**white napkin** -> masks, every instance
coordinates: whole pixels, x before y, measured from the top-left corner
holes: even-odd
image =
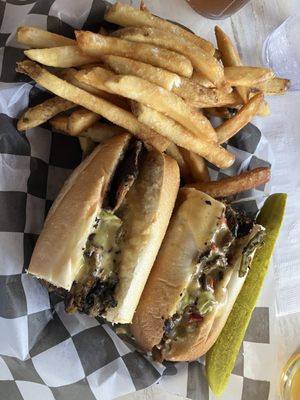
[[[272,148],[274,155],[274,159],[272,167],[272,192],[286,192],[288,195],[288,199],[284,221],[278,242],[275,250],[271,267],[274,272],[275,285],[274,289],[276,302],[277,314],[279,316],[300,312],[300,164],[299,160],[300,152],[300,139],[299,135],[300,117],[299,109],[300,101],[300,92],[288,92],[283,99],[281,96],[269,98],[272,113],[270,117],[262,119],[256,118],[254,123],[261,128],[264,134],[267,138]]]

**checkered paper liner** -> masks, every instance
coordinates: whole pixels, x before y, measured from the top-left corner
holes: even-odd
[[[203,359],[189,363],[166,363],[162,366],[152,363],[150,359],[139,352],[132,340],[118,337],[112,328],[101,320],[81,315],[67,315],[59,298],[48,293],[37,280],[26,274],[32,252],[47,212],[65,180],[81,160],[81,151],[77,139],[53,133],[48,125],[27,131],[25,135],[16,132],[16,119],[25,108],[36,104],[50,96],[29,79],[15,73],[15,64],[24,58],[21,46],[16,43],[15,32],[18,25],[32,25],[71,37],[75,28],[96,30],[103,21],[103,16],[107,3],[100,0],[73,1],[69,0],[9,0],[0,2],[0,236],[1,263],[0,268],[0,398],[16,400],[27,399],[61,400],[70,399],[76,400],[111,399],[158,383],[165,390],[195,399],[212,400],[215,396],[209,391],[203,369]],[[255,310],[230,381],[229,390],[222,398],[240,400],[269,399],[271,375],[262,374],[261,368],[256,371],[252,355],[262,351],[267,360],[273,350],[270,326],[273,311],[263,302]],[[222,172],[211,166],[210,171],[213,179],[235,174],[247,169],[270,164],[262,160],[271,158],[268,145],[259,130],[253,125],[249,124],[230,140],[226,147],[236,154],[236,162],[232,167]],[[255,214],[269,190],[269,186],[262,186],[236,199],[236,204]]]

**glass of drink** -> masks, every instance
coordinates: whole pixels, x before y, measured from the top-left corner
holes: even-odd
[[[263,46],[262,58],[264,64],[272,69],[277,76],[291,79],[291,90],[300,90],[300,8],[296,13],[283,22],[280,26],[267,37]]]
[[[286,365],[283,371],[281,378],[281,400],[300,400],[300,352],[293,355],[289,360]]]
[[[251,0],[186,0],[191,7],[197,12],[205,17],[213,19],[224,19],[230,16],[236,12]]]

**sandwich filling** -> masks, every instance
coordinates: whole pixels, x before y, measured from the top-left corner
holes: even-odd
[[[118,282],[118,266],[120,262],[120,240],[122,232],[122,221],[110,211],[102,209],[96,218],[93,230],[90,234],[83,250],[82,266],[73,284],[66,301],[66,311],[71,313],[77,311],[83,312],[95,316],[100,315],[105,311],[106,307],[113,307],[117,305],[113,295],[116,286]]]
[[[119,164],[113,178],[108,192],[106,197],[105,208],[101,209],[96,217],[91,231],[88,237],[84,248],[82,249],[83,255],[80,269],[65,300],[66,308],[67,313],[82,312],[94,316],[102,315],[109,307],[115,307],[117,304],[114,295],[119,280],[118,275],[122,254],[122,248],[126,235],[123,224],[118,212],[128,192],[134,183],[138,175],[140,158],[143,148],[142,143],[134,139],[131,143],[123,159]]]
[[[242,214],[235,212],[230,206],[226,206],[223,216],[221,217],[216,229],[208,243],[205,243],[207,249],[201,254],[197,255],[193,263],[193,274],[184,292],[180,294],[181,298],[177,305],[176,312],[169,318],[165,321],[163,338],[159,344],[153,348],[153,356],[155,360],[162,361],[165,357],[163,356],[171,350],[174,341],[187,340],[187,336],[194,333],[200,328],[203,320],[213,313],[226,302],[226,286],[231,275],[229,274],[240,259],[238,274],[241,277],[245,276],[251,263],[254,252],[262,243],[264,235],[264,229],[258,225],[254,225],[251,219]]]

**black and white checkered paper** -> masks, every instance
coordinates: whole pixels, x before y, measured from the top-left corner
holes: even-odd
[[[61,186],[72,170],[81,161],[81,151],[77,139],[64,136],[51,131],[47,124],[21,134],[16,131],[16,121],[21,112],[29,105],[34,105],[50,96],[27,78],[15,73],[15,63],[24,58],[21,46],[16,43],[15,32],[18,25],[32,25],[73,38],[73,28],[97,30],[102,22],[106,3],[100,0],[7,0],[0,3],[0,222],[0,399],[11,400],[31,399],[58,400],[108,400],[158,383],[165,390],[195,399],[211,400],[215,397],[210,393],[204,376],[203,359],[189,363],[164,363],[163,367],[154,364],[134,347],[134,342],[119,338],[112,329],[101,320],[81,315],[67,315],[59,298],[49,295],[38,281],[25,273],[36,241],[46,215]],[[229,385],[234,390],[235,396],[227,398],[238,400],[269,400],[270,381],[261,379],[262,374],[249,371],[249,354],[261,351],[270,352],[270,339],[269,306],[256,307]],[[225,146],[236,154],[236,161],[233,168],[220,172],[212,167],[211,172],[213,178],[221,177],[266,164],[262,159],[268,159],[268,147],[259,130],[254,126],[249,124]],[[244,193],[242,204],[255,213],[266,192],[266,187],[261,187],[251,193]]]

